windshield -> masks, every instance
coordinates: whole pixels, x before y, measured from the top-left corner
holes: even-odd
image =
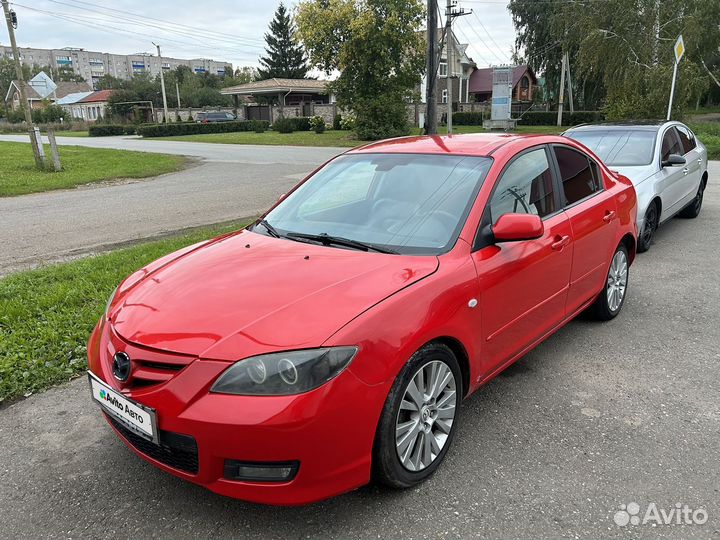
[[[450,248],[455,242],[477,193],[492,163],[490,158],[438,155],[390,154],[359,154],[341,156],[330,162],[296,190],[266,216],[266,222],[282,236],[305,235],[327,235],[407,254],[438,254]],[[267,228],[256,226],[252,230],[267,234]]]
[[[616,130],[593,130],[569,132],[566,136],[582,143],[595,153],[605,164],[612,166],[642,166],[652,164],[656,137],[656,132],[649,130]]]

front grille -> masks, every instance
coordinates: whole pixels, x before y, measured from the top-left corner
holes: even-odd
[[[136,449],[140,452],[168,466],[190,474],[198,474],[198,454],[197,443],[193,437],[168,431],[159,430],[159,446],[132,432],[112,417],[105,415],[116,430]]]

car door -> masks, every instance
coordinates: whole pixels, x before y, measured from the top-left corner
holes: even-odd
[[[682,208],[694,198],[699,188],[703,172],[703,159],[698,150],[696,141],[694,136],[689,129],[681,125],[677,125],[676,127],[684,152],[684,156],[686,160],[686,166],[688,173],[685,177],[683,183],[683,195],[678,209]]]
[[[685,153],[679,138],[676,128],[673,125],[665,130],[660,147],[660,155],[658,159],[660,164],[659,179],[659,187],[658,192],[662,202],[662,209],[660,219],[662,221],[666,220],[681,208],[680,204],[684,196],[686,181],[689,171],[687,165],[673,165],[662,166],[662,163],[668,159],[671,154],[683,155]]]
[[[572,314],[594,299],[604,285],[611,257],[616,247],[615,243],[619,226],[616,201],[611,191],[606,190],[605,180],[598,164],[583,152],[565,145],[553,145],[553,155],[557,169],[557,175],[562,185],[561,195],[564,211],[570,222],[574,247],[570,283],[567,298],[567,313]]]
[[[560,210],[549,147],[543,145],[532,148],[514,157],[499,175],[485,211],[473,254],[479,280],[483,368],[489,373],[536,342],[564,319],[567,293],[569,285],[573,249],[572,234],[568,217]],[[488,229],[505,213],[527,213],[539,215],[543,219],[544,231],[542,237],[531,240],[495,243]]]

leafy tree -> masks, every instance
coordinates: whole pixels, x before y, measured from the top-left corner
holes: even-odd
[[[665,117],[674,62],[673,45],[678,35],[683,35],[688,50],[679,68],[675,107],[678,113],[708,94],[715,75],[720,78],[719,48],[720,44],[720,26],[709,22],[720,20],[720,2],[703,0],[606,0],[602,2],[553,2],[539,3],[511,0],[510,8],[518,33],[517,45],[525,48],[526,55],[541,69],[545,69],[549,79],[556,81],[562,50],[570,54],[575,82],[581,88],[591,86],[607,97],[607,111],[610,118],[646,117]]]
[[[67,66],[62,66],[57,69],[55,75],[55,82],[72,82],[81,83],[86,82],[84,77],[74,72],[73,69]],[[47,73],[52,75],[52,71],[46,71]]]
[[[290,78],[294,79],[305,78],[308,72],[308,67],[305,52],[302,45],[298,44],[295,38],[295,28],[284,4],[280,3],[270,24],[270,31],[265,34],[266,48],[266,56],[261,57],[259,61],[262,67],[258,71],[258,79],[279,78]]]
[[[355,130],[360,139],[376,139],[406,134],[408,130],[406,106],[416,84],[420,82],[425,63],[424,39],[420,30],[424,21],[424,8],[422,0],[304,0],[298,5],[296,18],[300,36],[310,56],[311,63],[328,74],[339,70],[340,76],[329,85],[342,108],[353,111],[356,116]]]

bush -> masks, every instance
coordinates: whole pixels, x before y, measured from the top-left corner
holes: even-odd
[[[296,124],[292,118],[280,118],[274,122],[271,129],[280,133],[292,133],[296,128]]]
[[[310,123],[312,128],[315,132],[315,133],[320,134],[324,132],[326,128],[325,119],[321,116],[315,116],[310,119]]]
[[[341,117],[340,124],[340,128],[343,130],[354,130],[356,125],[356,116],[352,113],[346,113],[346,116]]]
[[[562,124],[566,126],[571,126],[586,123],[601,122],[605,120],[605,113],[601,111],[578,111],[571,113],[563,111]],[[547,126],[556,125],[557,121],[557,111],[531,111],[524,114],[517,124],[531,126]]]
[[[127,135],[132,135],[136,133],[136,128],[134,125],[102,124],[96,124],[89,128],[88,132],[91,137]]]
[[[313,128],[311,124],[311,117],[291,117],[290,119],[294,126],[294,131],[309,131]]]
[[[479,112],[457,112],[453,114],[453,124],[458,125],[479,126],[483,124],[484,116],[483,112],[477,111]]]
[[[266,130],[269,125],[268,121],[254,120],[248,121],[239,121],[212,123],[203,124],[199,123],[180,123],[154,124],[137,127],[137,133],[145,138],[201,134],[216,133],[239,132],[256,131],[261,128]]]
[[[336,114],[333,119],[333,127],[332,125],[333,130],[341,130],[342,128],[342,115],[338,114]]]
[[[355,129],[358,139],[363,140],[376,140],[407,135],[409,130],[406,105],[403,99],[389,99],[379,98],[377,99],[368,99],[358,102],[358,110],[363,112],[357,115]]]

